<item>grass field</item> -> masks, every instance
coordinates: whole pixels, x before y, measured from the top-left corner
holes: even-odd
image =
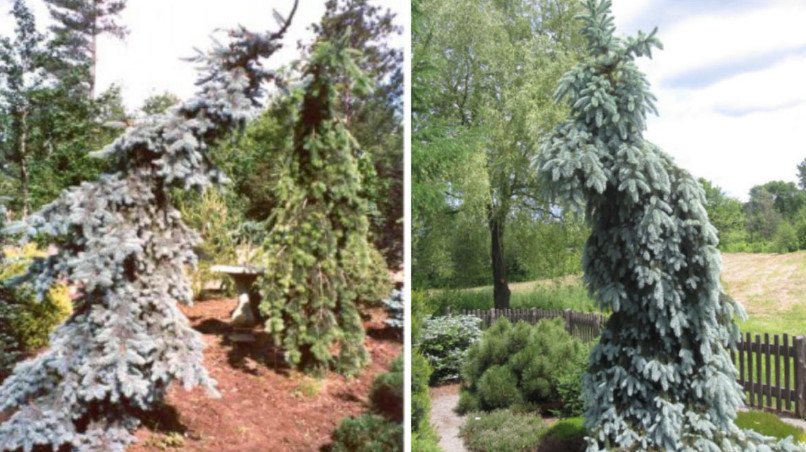
[[[723,268],[722,279],[726,291],[743,306],[748,315],[748,320],[740,323],[741,330],[750,332],[787,333],[794,335],[806,335],[806,250],[793,253],[775,254],[729,253],[723,255]]]
[[[806,251],[785,254],[755,253],[723,253],[723,268],[722,279],[726,291],[743,306],[749,318],[740,324],[742,331],[777,334],[788,333],[793,336],[806,334]],[[585,312],[596,311],[595,305],[582,286],[581,276],[568,276],[561,278],[510,284],[512,308],[572,309]],[[445,307],[450,305],[453,310],[468,309],[488,309],[492,307],[492,286],[485,286],[470,289],[452,290],[430,290],[427,296],[428,303],[434,312],[445,313]]]

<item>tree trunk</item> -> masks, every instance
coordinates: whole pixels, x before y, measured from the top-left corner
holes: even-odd
[[[22,206],[22,213],[23,219],[27,217],[30,211],[29,190],[29,177],[28,166],[27,143],[27,120],[28,112],[27,109],[21,112],[20,117],[20,126],[18,148],[20,175]]]
[[[97,45],[98,25],[98,20],[97,13],[99,9],[100,0],[94,0],[94,11],[96,15],[95,19],[92,22],[92,26],[91,49],[90,47],[91,55],[90,67],[89,88],[89,98],[94,100],[96,77]]]
[[[510,296],[510,290],[508,286],[507,275],[507,271],[504,258],[504,221],[493,213],[491,207],[488,207],[488,221],[491,238],[491,255],[493,275],[494,305],[495,309],[504,309],[509,308]]]

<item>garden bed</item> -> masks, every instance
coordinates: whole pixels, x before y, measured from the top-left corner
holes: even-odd
[[[321,381],[290,370],[283,362],[281,351],[271,346],[271,338],[257,328],[252,331],[257,340],[252,343],[232,343],[233,330],[227,323],[230,312],[237,302],[233,298],[200,302],[194,306],[182,308],[194,327],[202,333],[206,345],[204,363],[213,378],[217,380],[221,399],[210,399],[203,390],[184,391],[181,387],[173,386],[168,393],[165,406],[151,415],[137,432],[138,442],[129,451],[154,451],[174,447],[198,451],[301,450],[318,450],[330,444],[332,432],[345,416],[358,415],[367,410],[367,400],[374,377],[387,370],[396,356],[402,352],[402,345],[398,334],[384,325],[385,313],[382,309],[372,309],[371,318],[364,323],[367,330],[366,346],[372,358],[371,364],[352,380],[331,372]]]

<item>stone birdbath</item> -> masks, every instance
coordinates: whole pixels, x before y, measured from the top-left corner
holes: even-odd
[[[230,321],[232,326],[241,327],[250,327],[255,325],[259,316],[258,313],[257,300],[250,296],[250,290],[258,276],[264,274],[264,269],[256,267],[228,265],[216,265],[211,267],[211,271],[229,275],[234,280],[238,297],[238,304],[231,314]]]

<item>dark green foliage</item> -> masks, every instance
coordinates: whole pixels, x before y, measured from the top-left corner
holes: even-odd
[[[747,245],[748,233],[746,229],[747,219],[743,205],[740,201],[726,195],[721,188],[700,177],[699,181],[705,193],[706,203],[706,209],[709,219],[717,230],[720,249],[724,251],[740,250]]]
[[[478,341],[481,334],[480,325],[481,321],[476,316],[440,316],[426,318],[423,322],[419,337],[416,342],[416,346],[428,360],[433,370],[429,383],[434,384],[458,380],[467,355],[467,350]]]
[[[144,114],[149,115],[164,113],[171,107],[178,104],[180,100],[177,96],[169,92],[165,92],[158,95],[153,95],[147,98],[140,109]]]
[[[403,450],[403,429],[401,425],[389,421],[381,416],[366,413],[358,417],[345,418],[333,434],[333,443],[330,449],[334,452],[376,452],[385,451],[394,452]]]
[[[311,372],[320,373],[331,368],[345,374],[354,374],[368,362],[369,356],[364,346],[364,331],[358,307],[360,301],[381,301],[389,291],[388,270],[375,259],[376,252],[368,241],[367,202],[362,196],[362,178],[355,156],[359,146],[346,127],[338,102],[341,91],[347,87],[359,93],[366,89],[368,82],[354,62],[355,51],[347,48],[347,40],[343,37],[333,42],[318,40],[304,68],[304,85],[291,95],[300,102],[295,118],[287,173],[282,175],[277,185],[277,208],[270,222],[271,231],[264,245],[268,257],[261,292],[263,299],[260,308],[267,318],[266,329],[286,351],[286,360],[292,365]]]
[[[239,211],[230,208],[228,201],[235,196],[229,189],[212,189],[202,193],[176,191],[174,199],[185,223],[200,234],[202,241],[196,248],[199,260],[191,275],[194,298],[198,299],[206,297],[205,288],[211,281],[224,279],[224,284],[225,293],[232,293],[232,286],[225,275],[211,272],[211,266],[225,264],[246,264],[251,263],[239,260],[238,251],[239,242],[237,234],[243,222],[239,215]]]
[[[461,429],[461,434],[468,449],[475,452],[512,452],[528,450],[535,450],[545,432],[546,428],[540,416],[534,413],[520,412],[509,409],[488,412],[470,413],[467,417],[467,422]]]
[[[20,345],[13,332],[12,326],[17,318],[17,312],[11,305],[12,297],[11,290],[4,286],[4,281],[0,280],[0,380],[4,379],[14,364],[19,359],[21,349]],[[6,212],[5,208],[1,203],[4,200],[0,199],[0,267],[5,264],[5,256],[2,250],[4,249],[6,241],[2,231],[5,226]]]
[[[584,419],[580,417],[574,417],[559,420],[546,431],[537,450],[539,452],[581,452],[585,450],[585,437],[587,433],[584,424]]]
[[[429,384],[433,370],[428,360],[423,354],[419,347],[415,345],[412,349],[411,382],[411,404],[412,450],[427,452],[436,452],[440,450],[437,444],[438,438],[430,424],[430,415],[431,403],[429,393]],[[414,343],[419,343],[424,317],[430,314],[425,303],[425,298],[422,292],[412,291],[411,296],[412,300],[411,317],[411,336]]]
[[[561,402],[561,406],[557,409],[553,411],[561,417],[580,416],[584,413],[584,405],[582,381],[587,366],[591,345],[585,344],[585,351],[568,358],[572,361],[572,365],[565,368],[565,371],[558,376],[556,386],[557,393]]]
[[[427,360],[419,350],[412,350],[412,374],[411,391],[412,397],[411,407],[412,429],[415,432],[429,428],[429,416],[431,405],[429,394],[429,382],[432,370]]]
[[[494,365],[487,369],[475,383],[476,391],[479,398],[479,404],[482,409],[491,410],[513,406],[521,406],[523,403],[523,398],[521,392],[518,387],[518,377],[512,369],[506,366]],[[546,391],[548,388],[548,383],[543,380],[534,381],[532,388],[543,387]]]
[[[553,405],[562,400],[560,388],[573,406],[566,409],[571,412],[578,408],[579,387],[573,388],[571,384],[574,378],[581,377],[589,348],[566,332],[562,319],[542,320],[535,325],[522,322],[512,325],[506,318],[502,318],[485,331],[480,341],[469,349],[462,373],[464,384],[461,406],[462,410],[469,410],[477,407],[483,410],[511,407],[535,408],[542,405]]]
[[[788,221],[782,221],[778,226],[773,237],[774,248],[777,253],[784,253],[796,251],[799,249],[800,242],[798,236],[797,230]]]
[[[403,423],[404,401],[404,379],[403,358],[400,356],[393,361],[391,370],[378,376],[373,382],[370,394],[370,405],[373,412],[383,416],[397,423]]]

